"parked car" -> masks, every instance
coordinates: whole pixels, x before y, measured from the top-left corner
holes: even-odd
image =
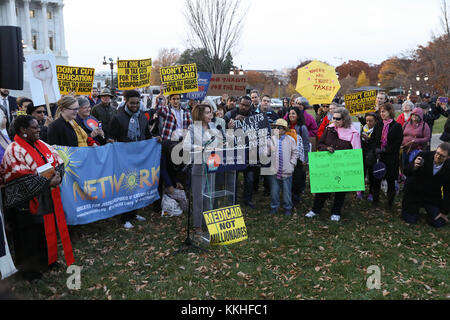
[[[272,108],[280,108],[284,105],[283,104],[282,100],[281,100],[277,98],[272,98],[271,100],[271,104]]]

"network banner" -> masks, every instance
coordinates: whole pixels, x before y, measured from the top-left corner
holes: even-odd
[[[57,151],[64,160],[65,174],[61,186],[61,196],[68,225],[82,225],[105,219],[148,206],[160,198],[158,192],[160,169],[161,146],[155,139],[136,142],[107,144],[99,147],[72,147],[56,146]]]

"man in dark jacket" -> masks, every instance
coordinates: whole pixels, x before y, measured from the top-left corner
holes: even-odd
[[[152,137],[149,128],[149,121],[143,112],[140,111],[140,96],[139,91],[131,90],[124,93],[125,100],[125,104],[123,108],[120,108],[116,115],[113,116],[110,122],[109,131],[109,138],[110,138],[117,142],[130,142],[150,139]]]
[[[148,123],[148,120],[144,113],[140,111],[140,93],[135,90],[131,90],[124,93],[125,101],[124,107],[119,110],[117,114],[113,116],[110,122],[109,133],[109,138],[117,142],[132,142],[150,139],[151,135]],[[140,221],[145,221],[145,218],[137,214],[137,209],[128,213],[121,214],[121,221],[126,229],[134,228],[130,221],[134,218]]]
[[[450,160],[449,162],[450,147],[450,143],[442,143],[435,152],[422,152],[403,170],[407,178],[405,185],[402,207],[402,219],[408,223],[415,224],[419,218],[419,210],[423,207],[427,211],[429,224],[437,228],[444,226],[448,220],[447,216],[450,208]]]
[[[6,128],[8,129],[10,125],[14,119],[13,115],[15,114],[18,108],[16,98],[9,95],[9,91],[8,89],[0,88],[0,109],[2,109],[5,114],[7,118],[7,123]]]
[[[225,114],[224,119],[226,123],[228,129],[235,129],[236,125],[236,121],[243,122],[246,118],[251,116],[255,114],[251,106],[252,102],[251,98],[247,96],[243,96],[240,100],[239,106],[233,109]],[[249,206],[250,208],[255,209],[256,207],[252,200],[254,189],[255,175],[257,174],[258,168],[257,166],[249,166],[243,171],[244,177],[244,191],[243,196],[245,205]],[[237,189],[237,182],[238,180],[236,176],[236,191]]]
[[[117,112],[111,103],[111,99],[113,96],[110,91],[110,90],[105,88],[101,91],[100,95],[101,103],[94,106],[91,111],[91,115],[98,120],[102,122],[102,127],[105,134],[106,139],[110,138],[109,130],[110,126],[110,122],[113,117]]]

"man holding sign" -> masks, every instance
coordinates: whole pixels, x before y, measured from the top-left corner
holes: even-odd
[[[311,218],[320,213],[326,201],[330,196],[333,191],[335,194],[334,203],[332,209],[331,221],[340,221],[342,207],[345,199],[346,191],[362,191],[360,190],[348,190],[339,186],[344,176],[359,170],[359,173],[362,184],[360,189],[364,190],[364,175],[362,163],[362,152],[359,160],[356,164],[355,168],[350,167],[350,163],[343,161],[341,166],[346,166],[342,174],[330,175],[330,171],[325,168],[317,168],[313,167],[314,163],[314,156],[322,157],[330,155],[319,153],[309,153],[310,169],[311,191],[314,192],[315,183],[317,179],[323,178],[324,175],[328,175],[328,185],[334,185],[334,190],[323,192],[319,187],[315,195],[313,207],[311,211],[306,214],[306,217]],[[333,122],[327,127],[318,144],[318,151],[327,151],[334,155],[330,157],[330,161],[335,161],[342,156],[334,153],[338,150],[361,149],[361,142],[359,132],[353,128],[349,111],[341,107],[336,109],[333,115]]]

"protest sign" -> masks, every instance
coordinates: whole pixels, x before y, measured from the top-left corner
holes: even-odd
[[[202,100],[206,97],[210,83],[210,78],[211,80],[212,73],[208,72],[198,72],[198,90],[199,91],[195,92],[186,93],[182,95],[182,98],[192,100]]]
[[[140,60],[118,60],[118,90],[132,90],[138,88],[142,88],[150,86],[151,73],[152,69],[152,59],[144,59]]]
[[[224,94],[228,94],[230,96],[240,97],[245,95],[247,86],[248,84],[246,75],[240,75],[218,74],[213,74],[211,78],[208,94],[210,96],[220,96]]]
[[[354,191],[361,191],[365,190],[364,175],[363,160],[362,149],[353,149],[349,150],[342,150],[331,153],[327,151],[323,152],[309,152],[309,161],[310,179],[311,193],[341,192]]]
[[[193,64],[189,64],[176,66],[162,67],[160,70],[161,84],[167,86],[164,90],[165,95],[178,94],[193,92],[198,92],[198,80],[197,67],[195,63]]]
[[[210,236],[210,245],[227,245],[243,241],[248,238],[247,230],[241,209],[239,205],[208,211],[203,213],[204,217]]]
[[[109,144],[93,148],[55,146],[58,152],[64,161],[65,173],[61,186],[61,196],[68,225],[78,225],[90,223],[147,206],[160,198],[158,192],[160,169],[161,146],[155,139],[136,142]]]
[[[49,103],[56,103],[61,97],[59,89],[57,77],[55,56],[51,54],[36,54],[27,56],[27,64],[28,76],[31,92],[33,103],[35,106],[42,105]]]
[[[341,87],[334,67],[318,61],[314,61],[303,67],[298,69],[298,74],[296,87],[296,91],[309,100],[310,105],[319,104],[330,104]]]
[[[69,93],[74,92],[78,95],[90,95],[92,91],[95,71],[95,69],[93,68],[76,67],[68,66],[57,65],[56,67],[59,90],[62,95],[71,94]]]
[[[376,90],[371,90],[367,91],[359,92],[351,94],[344,95],[345,106],[349,111],[351,115],[355,115],[363,113],[375,112],[375,104],[376,100],[377,92]]]

